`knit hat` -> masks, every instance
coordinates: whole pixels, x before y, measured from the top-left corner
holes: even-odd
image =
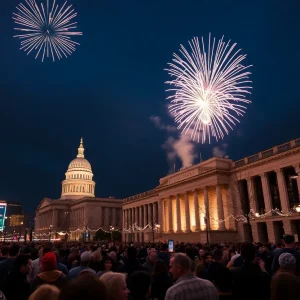
[[[57,268],[57,264],[56,255],[52,252],[47,252],[42,258],[42,270],[45,271],[49,271],[56,270]]]
[[[279,263],[280,267],[285,268],[292,268],[296,267],[296,260],[294,256],[292,254],[288,253],[284,253],[279,256]]]

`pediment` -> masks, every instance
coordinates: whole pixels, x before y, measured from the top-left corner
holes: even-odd
[[[38,210],[51,204],[52,202],[52,200],[48,198],[43,198],[39,205],[37,209]]]

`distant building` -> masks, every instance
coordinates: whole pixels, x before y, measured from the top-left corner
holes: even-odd
[[[122,223],[122,214],[121,201],[113,198],[99,198],[95,197],[95,183],[93,180],[93,175],[90,163],[85,159],[83,143],[81,139],[77,157],[71,162],[65,175],[65,179],[62,183],[62,190],[61,197],[57,199],[44,198],[41,202],[36,211],[34,237],[38,239],[63,239],[76,240],[92,236],[100,227],[108,232],[112,226],[116,229],[121,229]]]

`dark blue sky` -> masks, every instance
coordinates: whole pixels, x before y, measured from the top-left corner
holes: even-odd
[[[126,197],[152,188],[157,185],[159,178],[167,174],[169,168],[165,152],[161,146],[168,137],[168,133],[157,129],[149,119],[152,115],[160,116],[164,124],[175,125],[166,112],[165,85],[168,75],[164,70],[181,43],[187,46],[187,41],[195,36],[207,36],[210,32],[219,39],[223,34],[226,40],[231,39],[248,54],[247,63],[252,65],[253,93],[250,98],[253,102],[236,130],[219,143],[196,147],[207,158],[211,156],[213,147],[228,143],[227,152],[230,158],[237,159],[300,136],[299,118],[300,100],[299,92],[300,42],[300,2],[296,0],[212,1],[167,0],[163,1],[107,1],[71,0],[79,15],[77,19],[84,35],[76,39],[82,44],[72,56],[59,62],[43,62],[18,50],[19,41],[13,38],[13,28],[12,13],[19,1],[11,0],[1,2],[0,17],[0,90],[1,110],[0,127],[1,135],[0,158],[0,199],[23,202],[26,208],[33,211],[44,196],[56,198],[60,196],[61,183],[69,163],[76,155],[80,136],[84,137],[87,159],[91,162],[95,176],[97,196],[107,196]]]

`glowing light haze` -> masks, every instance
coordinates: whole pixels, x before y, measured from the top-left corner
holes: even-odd
[[[71,36],[82,35],[82,32],[71,31],[77,28],[77,22],[73,22],[73,20],[77,15],[71,4],[67,6],[67,1],[59,8],[59,4],[56,4],[56,0],[50,5],[49,0],[46,1],[46,6],[42,2],[39,7],[35,0],[25,0],[26,5],[21,3],[17,6],[18,13],[13,13],[13,21],[21,27],[13,28],[22,33],[13,37],[21,39],[21,46],[20,50],[24,50],[28,55],[32,52],[36,52],[36,59],[41,56],[43,62],[45,57],[51,57],[54,62],[56,57],[60,60],[63,56],[67,57],[73,53],[76,49],[77,42],[71,40]]]
[[[252,102],[245,97],[250,93],[249,66],[241,65],[246,56],[239,53],[241,50],[235,50],[236,43],[230,45],[230,40],[226,43],[222,39],[217,41],[209,35],[208,46],[206,47],[202,36],[200,43],[197,37],[189,41],[190,52],[181,44],[179,55],[174,53],[172,62],[168,64],[169,68],[167,70],[172,80],[165,82],[173,87],[166,91],[173,93],[166,99],[171,102],[169,106],[169,110],[182,133],[190,136],[192,140],[204,143],[208,140],[209,144],[212,136],[217,140],[221,139],[239,122],[238,117],[242,117],[245,112],[245,105]]]

